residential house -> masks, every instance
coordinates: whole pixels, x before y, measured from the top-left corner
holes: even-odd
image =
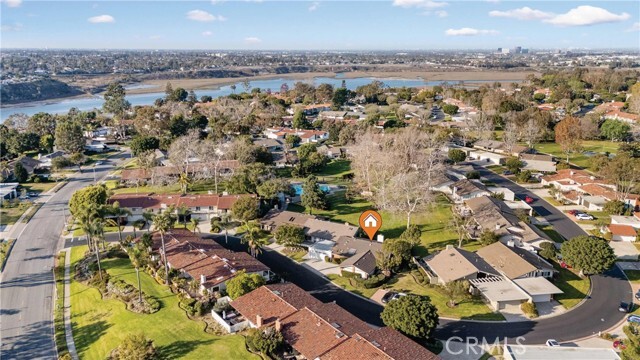
[[[456,203],[462,203],[467,200],[482,196],[488,196],[492,193],[478,180],[474,180],[462,179],[450,185],[449,186],[451,190],[451,196],[452,200]]]
[[[254,138],[256,139],[252,139],[253,144],[264,148],[269,152],[271,153],[276,152],[280,152],[284,150],[284,143],[280,140],[276,139],[264,138]]]
[[[54,151],[54,152],[44,155],[39,154],[37,159],[41,162],[40,163],[37,168],[44,169],[50,169],[53,167],[52,164],[52,160],[56,158],[64,156],[66,154],[62,151]]]
[[[611,224],[618,225],[623,225],[630,226],[637,230],[640,230],[640,219],[638,215],[640,213],[635,213],[634,216],[626,216],[612,215],[611,218]]]
[[[87,151],[94,152],[104,152],[109,151],[109,148],[104,142],[96,140],[91,139],[87,139],[85,143],[84,149]]]
[[[347,112],[345,111],[323,111],[319,113],[318,118],[324,120],[343,120],[347,117]]]
[[[281,127],[277,128],[269,128],[265,130],[265,134],[267,138],[271,139],[284,140],[287,135],[298,135],[301,139],[301,143],[315,143],[323,141],[327,139],[329,135],[328,132],[317,130],[312,130],[294,129],[288,128]]]
[[[611,241],[618,241],[635,242],[640,234],[640,230],[637,229],[629,225],[614,224],[610,224],[606,227],[611,234]]]
[[[0,183],[0,199],[3,200],[10,200],[18,197],[18,193],[17,189],[19,185],[19,183]]]
[[[308,105],[303,109],[303,113],[307,116],[312,116],[317,115],[320,113],[331,110],[332,106],[333,105],[329,103],[325,103],[323,104],[312,104]]]
[[[206,194],[189,194],[185,195],[177,194],[116,194],[108,199],[108,203],[111,204],[118,202],[121,207],[130,211],[132,214],[127,216],[126,221],[130,222],[143,219],[143,213],[148,212],[155,214],[159,213],[172,206],[174,206],[176,215],[182,207],[190,211],[185,222],[193,218],[207,221],[215,217],[220,217],[231,213],[232,206],[239,198],[247,196],[252,197],[256,195],[228,195]],[[256,200],[256,207],[259,205]]]
[[[597,185],[602,188],[606,188],[611,191],[615,191],[615,185],[610,184],[608,181],[601,179],[583,170],[565,169],[560,169],[556,174],[543,176],[540,183],[544,186],[550,185],[559,190],[556,195],[556,199],[576,204],[580,204],[581,200],[580,196],[591,191],[595,191],[595,187],[587,188],[583,188],[587,185]]]
[[[340,148],[328,145],[322,145],[317,147],[317,152],[328,157],[330,159],[335,159],[340,157],[342,153]]]
[[[500,242],[495,243],[481,248],[475,253],[481,258],[489,264],[493,268],[509,279],[519,279],[533,277],[537,277],[552,278],[555,272],[557,272],[551,264],[535,253],[515,246],[510,246]]]
[[[483,259],[476,254],[447,244],[446,249],[425,258],[425,262],[429,271],[428,275],[432,284],[437,284],[444,285],[452,281],[467,280],[492,276],[499,276],[498,272],[494,269]]]
[[[335,244],[330,251],[333,259],[343,259],[339,266],[342,270],[358,274],[365,279],[374,274],[377,269],[375,254],[382,250],[382,243],[366,239],[348,236],[341,236],[336,239]]]
[[[225,290],[227,281],[234,277],[237,272],[242,270],[250,274],[258,274],[268,281],[273,275],[269,268],[245,252],[234,252],[226,249],[214,241],[202,239],[196,234],[185,229],[172,229],[164,235],[167,264],[169,268],[178,270],[184,278],[199,281],[201,291],[215,292]],[[162,245],[160,233],[155,231],[152,235],[152,250],[154,254],[162,254]],[[157,256],[158,261],[162,261],[163,256]]]
[[[167,152],[159,149],[155,149],[154,152],[154,161],[156,165],[165,166],[170,166],[172,165],[168,157]]]
[[[532,154],[524,153],[520,155],[520,159],[524,165],[523,169],[528,170],[534,171],[549,172],[556,172],[556,163],[552,156],[540,154]]]
[[[31,158],[26,156],[23,156],[16,160],[10,161],[7,165],[9,169],[10,173],[9,175],[13,175],[13,170],[18,162],[20,162],[29,175],[33,174],[35,170],[39,168],[40,164],[41,164],[39,160]]]
[[[534,226],[523,221],[518,218],[517,214],[504,202],[489,196],[482,196],[465,201],[466,211],[470,213],[476,225],[470,229],[469,233],[470,237],[475,238],[479,237],[482,232],[486,230],[494,232],[502,242],[507,243],[511,241],[519,246],[539,248],[540,243],[547,241],[551,241],[548,236]]]
[[[286,342],[295,350],[297,359],[320,360],[357,359],[386,359],[409,360],[421,359],[432,360],[440,358],[395,330],[385,327],[375,329],[334,303],[323,303],[293,284],[282,283],[263,286],[232,301],[230,305],[248,321],[250,327],[259,328],[270,326],[281,332]]]
[[[481,161],[488,163],[499,165],[505,164],[508,156],[501,154],[486,151],[482,150],[474,150],[469,153],[469,157],[474,160]]]
[[[93,130],[85,130],[84,133],[84,137],[100,141],[106,141],[108,136],[109,137],[116,133],[115,129],[112,127],[100,127]]]

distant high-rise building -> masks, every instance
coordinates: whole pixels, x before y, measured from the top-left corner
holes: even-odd
[[[522,52],[522,48],[520,46],[516,46],[518,47],[515,47],[514,51],[516,54],[520,54]]]
[[[506,48],[502,48],[502,54],[508,54],[510,53],[510,49]]]
[[[522,54],[528,54],[529,52],[529,50],[525,48],[522,49]]]
[[[502,52],[502,48],[500,46],[497,50],[498,53],[501,53]]]

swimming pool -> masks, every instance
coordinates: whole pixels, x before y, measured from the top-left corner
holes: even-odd
[[[297,183],[299,184],[293,184],[291,185],[295,192],[296,196],[300,196],[303,192],[302,188],[302,184],[301,184]],[[319,187],[322,192],[328,193],[332,191],[331,186],[330,186],[326,184],[318,184]]]

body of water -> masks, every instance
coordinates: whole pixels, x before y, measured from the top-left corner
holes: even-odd
[[[303,194],[302,184],[293,184],[291,185],[295,192],[296,196],[299,196]],[[327,193],[331,192],[332,188],[330,185],[324,184],[318,184],[319,189],[325,193]]]
[[[348,79],[327,77],[317,77],[304,80],[292,80],[283,78],[249,81],[250,89],[259,88],[264,92],[269,89],[273,92],[279,92],[282,85],[286,83],[291,90],[296,82],[305,82],[316,86],[325,83],[330,84],[339,88],[344,80],[348,89],[353,90],[360,86],[368,84],[376,80],[382,81],[387,87],[415,87],[440,85],[448,81],[426,81],[422,79],[386,78],[378,78],[368,77]],[[81,111],[87,111],[96,108],[101,108],[104,101],[100,95],[91,97],[72,98],[29,103],[8,106],[0,109],[0,121],[3,121],[12,114],[23,113],[30,116],[39,112],[43,112],[55,114],[68,112],[73,106]],[[166,96],[163,91],[153,93],[128,95],[127,100],[133,105],[152,105],[156,99]],[[234,92],[230,84],[213,89],[202,89],[194,91],[198,98],[207,94],[213,98],[230,95]],[[246,90],[241,82],[237,82],[235,92],[239,93]],[[142,85],[134,85],[128,88],[144,88],[155,87],[155,85]],[[485,81],[469,80],[465,82],[493,82],[493,80]],[[458,81],[449,81],[449,83],[458,83]]]

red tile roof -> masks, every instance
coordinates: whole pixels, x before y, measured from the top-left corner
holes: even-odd
[[[282,319],[282,334],[286,341],[290,345],[308,359],[316,359],[339,344],[350,338],[307,308],[304,308]]]
[[[625,236],[637,236],[638,234],[636,230],[631,226],[627,225],[615,224],[609,224],[608,227],[609,231],[614,235]]]
[[[269,325],[273,323],[278,319],[282,319],[299,310],[291,305],[276,294],[266,286],[263,286],[232,301],[231,305],[247,319],[255,325],[257,322],[257,316],[261,316],[263,325]]]
[[[553,175],[548,175],[541,178],[548,182],[559,182],[565,184],[570,184],[570,181],[572,181],[577,185],[594,184],[598,184],[609,185],[609,182],[603,179],[601,179],[583,170],[569,169],[562,169],[557,171],[557,173]]]
[[[153,194],[117,194],[109,198],[108,203],[118,202],[121,207],[131,208],[156,209],[173,205],[177,208],[184,206],[189,208],[196,207],[214,207],[221,210],[229,210],[240,197],[249,196],[255,197],[255,195],[228,195],[206,194],[186,194],[188,195],[172,194],[161,195]]]

